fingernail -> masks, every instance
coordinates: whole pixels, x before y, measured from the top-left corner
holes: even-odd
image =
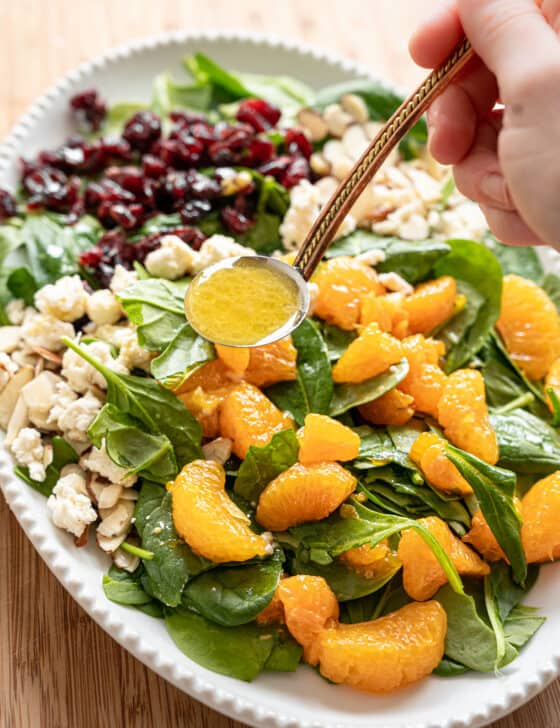
[[[483,196],[487,198],[488,202],[495,206],[508,210],[513,208],[507,185],[503,176],[497,173],[490,173],[483,177],[480,182],[480,190]]]

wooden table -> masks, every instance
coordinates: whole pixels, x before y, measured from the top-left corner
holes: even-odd
[[[401,84],[411,85],[423,75],[408,59],[407,38],[428,9],[437,5],[436,0],[374,0],[365,18],[363,0],[286,0],[270,4],[257,0],[136,0],[127,3],[110,0],[18,0],[0,0],[0,139],[33,98],[73,66],[117,44],[143,36],[176,29],[238,28],[266,31],[320,45],[367,63],[374,71]],[[97,726],[177,728],[241,728],[242,724],[223,717],[175,689],[134,659],[101,630],[66,593],[30,545],[0,495],[0,728],[93,728]],[[558,682],[511,717],[494,723],[494,728],[556,728],[560,723],[560,686]]]

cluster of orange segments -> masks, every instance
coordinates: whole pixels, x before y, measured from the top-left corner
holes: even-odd
[[[359,408],[360,417],[375,425],[403,425],[416,415],[432,417],[451,443],[493,465],[499,460],[497,440],[489,419],[483,376],[475,368],[460,369],[447,376],[440,365],[446,350],[442,342],[428,336],[464,305],[453,278],[447,276],[421,284],[410,294],[388,292],[370,267],[354,259],[341,256],[323,263],[313,279],[319,289],[313,315],[346,330],[358,333],[331,371],[334,383],[360,383],[379,374],[406,357],[409,374],[391,391]],[[434,555],[416,531],[403,531],[396,551],[385,541],[352,549],[336,558],[368,579],[402,569],[403,585],[412,602],[390,615],[353,625],[339,623],[339,602],[323,578],[304,575],[283,577],[270,604],[256,620],[260,623],[282,622],[304,649],[304,658],[330,680],[374,692],[394,690],[428,675],[438,664],[444,652],[447,614],[432,598],[448,578]],[[217,563],[246,561],[272,553],[273,534],[303,523],[322,520],[337,510],[356,489],[357,479],[342,464],[359,456],[360,438],[351,428],[325,415],[309,414],[298,433],[299,460],[267,484],[256,503],[255,519],[263,531],[257,534],[244,512],[231,500],[225,488],[225,468],[212,461],[196,461],[188,464],[169,487],[172,493],[174,523],[179,534],[195,552]],[[176,393],[201,423],[205,438],[228,437],[235,455],[243,460],[251,446],[265,446],[278,431],[296,428],[291,415],[281,412],[261,389],[273,383],[295,380],[297,352],[288,338],[277,343],[248,350],[217,346],[217,358],[197,370]],[[543,379],[560,394],[560,319],[555,307],[541,287],[512,274],[504,279],[502,311],[497,328],[511,356],[529,379]],[[529,563],[560,558],[560,471],[536,483],[517,506],[523,519],[522,541]],[[475,513],[468,534],[461,541],[444,521],[434,516],[420,520],[442,546],[459,573],[479,578],[490,572],[488,562],[506,558],[480,511]],[[472,494],[472,489],[445,453],[445,439],[429,431],[419,434],[409,454],[432,487],[462,497]]]

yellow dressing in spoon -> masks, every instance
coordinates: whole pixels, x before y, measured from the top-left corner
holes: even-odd
[[[287,335],[305,316],[308,306],[307,286],[299,284],[297,271],[282,261],[261,256],[252,256],[226,260],[204,270],[192,280],[185,298],[185,310],[188,321],[199,334],[213,342],[233,346],[253,346],[274,341]]]

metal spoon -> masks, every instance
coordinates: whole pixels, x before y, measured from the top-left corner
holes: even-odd
[[[306,283],[310,278],[343,221],[360,195],[392,150],[418,120],[436,97],[442,92],[457,74],[475,54],[468,40],[464,39],[460,42],[442,65],[430,73],[420,86],[405,99],[382,128],[358,160],[346,178],[342,181],[320,213],[300,248],[292,268],[286,264],[275,266],[275,270],[281,270],[298,284],[299,292],[299,305],[306,307],[274,333],[252,344],[256,346],[283,338],[296,328],[307,313],[309,298]],[[205,271],[206,275],[210,272],[231,266],[231,261],[226,260]],[[262,265],[270,266],[272,259],[263,256],[257,256],[250,259],[262,261]],[[190,285],[196,285],[198,275]]]

